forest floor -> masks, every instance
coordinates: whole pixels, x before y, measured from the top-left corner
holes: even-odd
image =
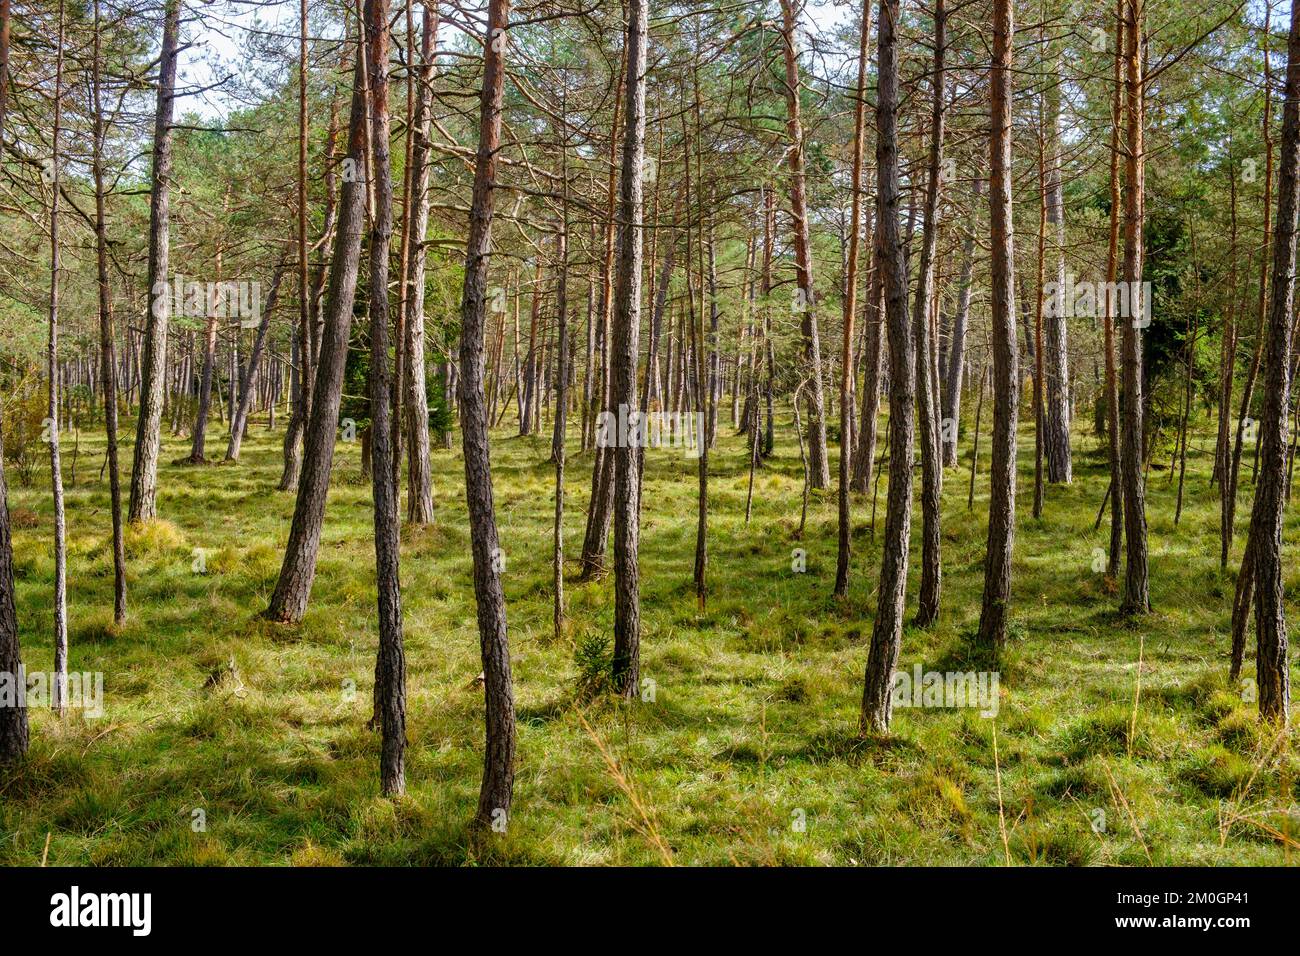
[[[340,444],[314,591],[302,626],[278,626],[260,619],[279,569],[294,497],[277,491],[282,433],[253,424],[239,466],[180,467],[188,440],[165,440],[158,523],[128,532],[130,621],[119,631],[112,626],[112,565],[101,428],[81,431],[73,481],[73,436],[62,439],[68,510],[71,671],[104,673],[104,716],[33,711],[31,759],[0,781],[0,864],[332,864],[756,864],[1284,864],[1300,838],[1300,759],[1291,743],[1258,726],[1249,686],[1227,685],[1232,576],[1218,570],[1218,504],[1209,486],[1209,431],[1194,435],[1182,522],[1176,529],[1167,454],[1151,469],[1148,500],[1153,614],[1129,626],[1117,615],[1115,590],[1093,566],[1109,532],[1093,526],[1107,483],[1104,457],[1093,434],[1076,433],[1075,484],[1047,489],[1045,518],[1032,520],[1032,431],[1022,430],[1010,653],[1002,663],[997,718],[970,709],[896,708],[892,737],[861,741],[856,731],[880,551],[868,532],[872,499],[858,500],[850,598],[834,601],[836,493],[813,493],[805,536],[797,540],[803,470],[791,428],[783,421],[776,456],[758,473],[752,522],[745,526],[746,442],[725,428],[710,465],[709,606],[700,613],[691,583],[697,464],[675,448],[649,452],[641,537],[644,701],[626,707],[590,691],[590,677],[612,631],[612,580],[568,584],[568,634],[551,635],[551,531],[554,477],[548,439],[494,434],[493,461],[519,727],[515,800],[507,831],[476,859],[466,839],[482,772],[482,690],[460,452],[434,451],[437,526],[403,533],[402,573],[408,676],[408,795],[393,802],[378,796],[378,735],[368,730],[376,639],[370,487],[359,475],[359,444]],[[967,508],[969,441],[963,438],[961,463],[944,481],[944,614],[933,630],[905,629],[900,669],[977,670],[964,649],[979,616],[988,495],[983,454],[973,510]],[[52,510],[46,472],[25,488],[10,474],[19,615],[28,674],[52,668]],[[592,457],[570,453],[566,544],[570,557],[580,550]],[[1249,515],[1250,454],[1245,458],[1236,565]],[[919,515],[914,527],[909,619],[915,604]],[[1286,530],[1293,558],[1300,532],[1294,508]],[[1300,587],[1300,565],[1287,562],[1288,588]],[[806,573],[793,571],[795,548],[807,549]],[[208,447],[225,448],[218,424]]]

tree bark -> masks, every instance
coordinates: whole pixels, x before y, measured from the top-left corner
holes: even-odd
[[[326,295],[325,320],[312,391],[313,397],[303,445],[302,467],[284,562],[266,613],[268,618],[286,623],[300,623],[306,610],[313,582],[333,460],[344,371],[359,269],[366,188],[365,184],[366,110],[363,57],[358,55],[354,70],[354,85],[349,123],[349,145],[340,200],[341,207]]]
[[[1124,500],[1126,549],[1125,588],[1121,609],[1131,615],[1150,611],[1143,461],[1144,444],[1143,371],[1143,344],[1137,316],[1131,314],[1122,325],[1121,482]],[[1126,11],[1127,33],[1126,65],[1127,147],[1125,158],[1124,240],[1123,277],[1128,287],[1131,307],[1141,286],[1143,265],[1144,169],[1144,88],[1141,50],[1142,0],[1129,0]]]
[[[99,0],[93,0],[94,20],[92,93],[94,116],[92,170],[95,188],[95,222],[96,266],[100,340],[100,365],[104,410],[107,466],[109,478],[112,519],[112,547],[114,558],[114,623],[119,627],[126,623],[127,595],[122,501],[118,445],[117,364],[109,270],[104,152],[106,129],[102,99],[102,27]],[[3,120],[0,118],[0,139],[3,139]],[[9,0],[0,0],[7,9]],[[7,79],[0,78],[0,83],[7,83]],[[0,116],[5,108],[0,104]]]
[[[417,525],[426,525],[434,522],[425,354],[424,281],[427,252],[425,240],[428,225],[431,142],[432,84],[439,19],[436,0],[425,4],[423,12],[412,162],[412,217],[407,278],[410,285],[406,298],[405,337],[405,377],[407,429],[408,478],[407,521]]]
[[[922,465],[922,568],[915,623],[921,628],[937,623],[941,599],[941,471],[935,377],[933,364],[930,310],[934,284],[935,254],[938,238],[945,115],[945,76],[946,12],[944,0],[936,0],[934,10],[934,66],[932,80],[933,96],[929,166],[918,277],[912,317],[916,347],[916,382]]]
[[[1297,175],[1300,164],[1300,5],[1292,4],[1280,162],[1278,172],[1278,205],[1274,236],[1270,304],[1267,329],[1261,328],[1260,335],[1267,334],[1266,359],[1267,386],[1264,391],[1260,439],[1260,465],[1251,522],[1249,546],[1254,555],[1258,704],[1261,717],[1286,725],[1289,717],[1289,681],[1288,636],[1285,618],[1282,549],[1283,514],[1285,505],[1285,464],[1291,384],[1292,318],[1296,261]]]
[[[172,132],[179,37],[180,0],[166,0],[157,86],[157,101],[153,144],[148,263],[148,284],[150,304],[145,321],[144,346],[141,368],[140,410],[138,415],[128,515],[131,522],[149,521],[157,516],[157,477],[166,382],[166,357],[170,304],[168,279],[169,257],[170,192],[172,169]]]
[[[396,450],[392,440],[393,384],[388,362],[389,336],[389,257],[393,228],[393,192],[390,153],[390,126],[388,92],[388,0],[366,0],[365,7],[370,131],[375,210],[370,236],[370,279],[368,305],[370,320],[370,397],[373,507],[379,636],[375,676],[376,711],[382,730],[380,774],[382,793],[388,797],[405,792],[406,681],[400,582],[400,525],[396,485],[393,479]]]
[[[487,34],[484,40],[484,70],[479,123],[480,134],[475,166],[461,311],[460,378],[461,429],[472,549],[475,593],[485,692],[486,742],[484,772],[473,830],[479,834],[508,820],[513,786],[516,731],[509,648],[502,583],[503,555],[499,547],[493,496],[484,391],[484,344],[487,286],[498,150],[500,144],[509,0],[489,0]]]
[[[16,684],[23,672],[15,599],[15,585],[11,531],[4,466],[4,455],[0,450],[0,676]],[[29,746],[29,726],[26,706],[0,707],[0,765],[17,761],[26,754]],[[4,136],[7,116],[10,79],[10,0],[0,0],[0,157],[4,152]],[[0,449],[3,449],[3,426],[0,422]]]
[[[825,405],[811,245],[809,215],[807,206],[804,143],[800,104],[801,87],[797,57],[794,0],[781,0],[783,23],[782,31],[787,105],[787,133],[790,143],[787,155],[790,172],[791,210],[793,222],[798,301],[800,310],[804,357],[810,382],[808,393],[808,436],[812,488],[825,490],[830,484],[825,418]]]
[[[1016,334],[1011,148],[1012,57],[1014,37],[1013,0],[993,0],[993,56],[991,78],[990,186],[992,273],[993,377],[994,415],[990,477],[990,510],[985,563],[985,577],[977,641],[999,652],[1006,641],[1015,523],[1016,472],[1016,439],[1018,412],[1018,352]]]
[[[843,313],[843,336],[841,370],[841,418],[838,509],[838,541],[836,579],[833,593],[837,598],[847,594],[851,548],[851,500],[852,460],[854,440],[852,406],[854,373],[853,344],[855,329],[861,220],[861,197],[866,83],[873,9],[870,0],[863,0],[859,38],[858,67],[854,113],[854,134],[852,150],[851,199]]]
[[[907,267],[898,225],[900,200],[897,116],[899,76],[898,32],[899,28],[899,0],[880,0],[878,23],[877,135],[876,156],[878,185],[876,245],[884,280],[885,311],[891,362],[890,403],[890,459],[888,501],[879,584],[879,596],[865,675],[860,724],[862,733],[887,733],[892,715],[892,677],[900,650],[906,592],[911,519],[914,398],[916,369],[912,328],[909,321]]]
[[[626,42],[626,104],[618,221],[618,254],[612,334],[611,374],[612,380],[611,403],[630,419],[638,407],[637,380],[641,300],[643,229],[643,171],[646,125],[645,84],[649,0],[629,0]],[[626,699],[634,699],[639,683],[640,611],[639,570],[639,441],[630,440],[618,442],[612,450],[615,477],[614,512],[615,627],[612,669],[614,689]]]

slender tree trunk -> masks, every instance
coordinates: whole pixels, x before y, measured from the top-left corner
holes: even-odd
[[[1122,469],[1120,462],[1119,395],[1115,334],[1116,315],[1111,302],[1103,308],[1105,364],[1105,393],[1107,444],[1110,485],[1111,516],[1107,568],[1107,576],[1113,581],[1118,579],[1123,543],[1124,519]],[[1116,0],[1116,34],[1113,67],[1112,126],[1109,179],[1110,212],[1107,266],[1108,288],[1114,288],[1118,274],[1121,195],[1119,165],[1121,144],[1123,88],[1122,79],[1126,31],[1124,13],[1125,0]]]
[[[568,409],[569,346],[567,317],[568,299],[568,241],[569,219],[567,150],[561,149],[561,175],[562,203],[560,228],[557,237],[557,326],[556,406],[553,424],[552,455],[555,465],[555,505],[553,531],[553,636],[558,641],[562,638],[565,602],[564,589],[564,547],[563,524],[565,505],[566,436]],[[567,113],[567,87],[562,94],[562,110]]]
[[[425,238],[428,226],[431,142],[432,84],[439,19],[436,0],[424,4],[423,13],[412,160],[412,216],[407,275],[410,288],[406,297],[405,337],[405,377],[407,429],[408,477],[407,521],[425,526],[434,522],[428,406],[426,389],[424,293],[426,254]]]
[[[58,355],[59,341],[61,257],[59,212],[62,175],[60,150],[62,127],[64,64],[64,3],[59,0],[53,123],[51,146],[54,177],[51,186],[50,224],[49,229],[50,271],[47,354],[48,400],[45,426],[48,430],[54,521],[54,543],[55,577],[53,616],[54,630],[54,674],[52,708],[60,716],[64,715],[67,705],[68,641],[66,586],[67,582],[67,557],[64,494],[60,454],[60,375]]]
[[[374,518],[379,637],[375,676],[376,711],[382,730],[380,778],[382,792],[388,797],[405,792],[406,689],[400,580],[400,523],[394,471],[395,448],[392,440],[393,384],[388,362],[389,336],[389,257],[393,227],[393,192],[390,153],[390,127],[388,93],[388,0],[365,0],[365,14],[373,182],[376,206],[370,234],[370,279],[368,305],[370,320],[370,400]]]
[[[509,0],[490,0],[484,50],[483,86],[461,310],[460,383],[461,424],[478,622],[484,678],[486,733],[484,773],[474,825],[476,834],[508,821],[514,778],[515,718],[504,596],[501,579],[505,561],[498,540],[489,456],[484,390],[484,329],[497,161],[500,142]]]
[[[1124,320],[1122,338],[1122,375],[1121,482],[1124,498],[1126,541],[1126,573],[1122,610],[1133,615],[1150,611],[1143,464],[1144,441],[1142,332],[1139,315],[1134,314]],[[1125,158],[1124,245],[1123,278],[1129,289],[1130,307],[1140,294],[1143,260],[1144,176],[1144,91],[1141,50],[1142,0],[1128,0],[1126,15],[1128,45],[1126,51],[1127,146]],[[1149,309],[1152,303],[1143,301],[1143,309]]]
[[[172,132],[179,37],[180,0],[165,0],[162,44],[159,65],[153,148],[148,263],[148,284],[151,304],[145,320],[144,349],[141,366],[141,391],[128,514],[130,522],[152,520],[157,514],[157,479],[166,378],[166,361],[169,313],[169,249],[170,191],[172,171]]]
[[[870,0],[863,0],[859,37],[858,68],[854,114],[854,128],[849,231],[843,311],[843,335],[841,373],[841,410],[838,511],[838,541],[835,597],[845,597],[847,591],[851,553],[851,492],[853,444],[852,395],[854,373],[853,344],[857,303],[858,270],[861,224],[861,203],[867,73],[873,8]]]
[[[106,455],[109,478],[112,519],[112,547],[114,558],[114,622],[119,628],[125,623],[127,610],[126,572],[120,472],[118,447],[117,362],[109,270],[104,153],[106,129],[102,99],[102,27],[99,0],[93,0],[94,17],[92,93],[94,116],[92,171],[95,188],[95,224],[96,264],[100,341],[100,360],[106,439]],[[3,138],[3,121],[0,117],[0,140]],[[7,9],[9,0],[0,0]],[[7,20],[0,30],[7,29]],[[0,104],[1,117],[5,108]]]
[[[781,0],[783,23],[782,31],[787,105],[787,134],[790,141],[787,156],[790,171],[791,209],[793,220],[797,284],[796,303],[800,311],[804,358],[810,380],[808,392],[808,433],[812,488],[820,490],[830,486],[825,419],[825,405],[808,208],[807,204],[803,130],[799,98],[801,87],[797,55],[794,0]]]
[[[866,328],[865,366],[859,430],[852,465],[852,491],[865,494],[872,485],[879,425],[878,419],[881,401],[881,383],[884,361],[883,349],[886,337],[883,330],[882,305],[884,283],[883,270],[879,257],[878,244],[873,242],[872,262],[865,322]],[[875,220],[879,229],[880,212],[877,207]]]
[[[1014,231],[1012,212],[1011,117],[1014,18],[1011,0],[993,0],[993,58],[991,76],[990,190],[992,269],[992,330],[994,415],[990,475],[990,510],[985,563],[985,577],[977,641],[998,652],[1006,642],[1007,616],[1011,587],[1011,564],[1014,542],[1016,482],[1016,439],[1018,412],[1018,355],[1015,318]]]
[[[943,369],[944,379],[941,436],[944,467],[957,465],[958,425],[960,421],[964,366],[966,361],[966,340],[970,309],[975,244],[974,229],[970,230],[963,241],[957,299],[957,307],[950,333],[947,362]],[[980,180],[976,180],[974,197],[977,201],[980,194]]]
[[[922,465],[922,490],[921,501],[923,518],[921,578],[915,622],[919,627],[928,627],[937,622],[941,600],[941,487],[942,467],[940,455],[933,346],[930,312],[935,279],[935,255],[938,239],[945,122],[945,77],[946,13],[944,0],[936,0],[934,10],[935,41],[929,166],[918,277],[912,317],[916,348],[918,410]]]
[[[626,42],[626,112],[620,183],[618,254],[611,363],[612,383],[611,405],[626,411],[629,422],[638,406],[637,379],[643,236],[643,171],[646,125],[645,84],[649,0],[629,0]],[[612,670],[614,687],[624,698],[634,699],[639,687],[640,605],[639,576],[639,441],[618,441],[612,451],[615,476],[614,516],[615,627]]]
[[[1070,381],[1067,309],[1053,309],[1046,311],[1044,353],[1043,440],[1047,480],[1052,483],[1072,483]],[[1053,228],[1055,269],[1058,290],[1064,290],[1066,282],[1064,236],[1065,226],[1062,181],[1061,106],[1061,84],[1054,79],[1061,74],[1061,54],[1052,42],[1047,61],[1050,65],[1048,85],[1044,95],[1045,169],[1045,189],[1046,225]]]
[[[1267,327],[1261,327],[1260,336],[1266,336],[1266,377],[1260,433],[1260,467],[1253,508],[1248,546],[1254,555],[1258,704],[1261,717],[1284,724],[1289,720],[1289,689],[1288,633],[1285,619],[1282,538],[1285,497],[1285,460],[1291,384],[1292,322],[1296,257],[1297,175],[1300,164],[1300,5],[1292,4],[1281,149],[1278,177],[1278,206],[1274,237],[1270,304]]]
[[[13,552],[4,467],[4,455],[0,451],[0,674],[9,681],[17,683],[23,671],[15,598]],[[0,766],[16,761],[25,755],[29,746],[29,726],[26,706],[0,707]],[[10,0],[0,0],[0,157],[3,157],[10,82]]]
[[[277,263],[270,283],[246,368],[240,376],[244,383],[233,420],[224,461],[238,462],[243,439],[246,432],[258,381],[258,370],[263,358],[271,317],[278,299],[279,291],[288,263],[287,256],[282,256]]]
[[[907,306],[907,267],[898,226],[900,198],[897,114],[899,79],[899,0],[880,0],[878,24],[878,67],[876,121],[877,208],[879,212],[875,239],[884,280],[885,311],[891,360],[890,405],[890,474],[877,613],[874,621],[864,683],[860,728],[863,733],[887,733],[892,715],[892,678],[900,649],[906,593],[911,518],[914,396],[916,371],[913,337]]]
[[[359,171],[365,168],[366,116],[364,57],[359,55],[354,70],[354,85],[349,123],[348,169],[356,174],[344,176],[340,200],[341,208],[326,294],[325,321],[312,391],[313,397],[303,445],[303,459],[295,507],[282,568],[266,612],[268,618],[287,623],[300,623],[307,607],[315,571],[333,458],[344,371],[359,269],[366,188]]]

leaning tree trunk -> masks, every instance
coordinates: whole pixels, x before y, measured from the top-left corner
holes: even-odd
[[[284,562],[266,613],[267,618],[287,623],[301,622],[308,603],[315,572],[333,458],[344,372],[359,266],[366,193],[361,171],[365,169],[366,117],[364,58],[357,56],[349,126],[348,170],[355,173],[344,176],[340,201],[341,208],[326,297],[325,320],[309,418],[304,439],[302,468]]]
[[[640,323],[643,234],[643,171],[645,140],[645,78],[647,51],[648,0],[629,0],[626,42],[626,105],[618,221],[618,255],[612,331],[611,377],[611,403],[630,416],[638,408],[637,373]],[[639,681],[640,605],[639,576],[639,441],[617,441],[612,449],[614,472],[614,531],[615,617],[612,673],[615,690],[627,699],[635,697]]]
[[[1141,47],[1142,0],[1130,0],[1126,13],[1127,27],[1126,69],[1127,145],[1125,156],[1124,236],[1123,279],[1127,286],[1131,314],[1123,322],[1122,342],[1121,445],[1121,482],[1124,499],[1126,552],[1125,587],[1121,610],[1134,615],[1150,611],[1143,466],[1143,403],[1141,318],[1134,307],[1140,295],[1143,261],[1144,173],[1144,88]],[[1152,304],[1142,298],[1141,309],[1148,313]]]
[[[460,375],[461,428],[472,550],[474,582],[484,681],[486,737],[484,772],[474,826],[476,834],[504,826],[508,818],[513,786],[516,731],[509,648],[501,575],[504,565],[498,539],[490,465],[484,387],[484,339],[495,181],[501,130],[509,0],[490,0],[484,58],[477,155],[470,213],[461,314]]]
[[[289,263],[286,257],[281,257],[275,268],[246,368],[241,376],[244,386],[238,402],[230,433],[224,461],[237,462],[256,390],[257,375],[264,351],[270,320],[277,301],[283,276]]]
[[[891,366],[889,431],[890,457],[888,501],[879,584],[879,596],[864,681],[860,726],[862,733],[888,731],[892,712],[892,680],[900,649],[906,593],[911,517],[915,356],[907,302],[907,267],[898,226],[900,201],[897,116],[899,76],[898,45],[899,0],[880,0],[878,23],[877,138],[876,147],[878,220],[875,240],[884,277],[885,319],[887,323]]]
[[[141,368],[140,408],[137,423],[128,514],[130,522],[152,520],[157,514],[157,476],[160,451],[162,414],[165,401],[167,344],[169,312],[169,241],[170,191],[172,172],[172,133],[179,38],[180,0],[166,0],[162,47],[160,56],[153,147],[147,284],[151,303],[145,319],[144,346]]]
[[[1267,329],[1261,328],[1260,335],[1267,334],[1267,387],[1264,391],[1260,439],[1260,461],[1250,533],[1255,581],[1258,704],[1261,717],[1286,724],[1289,717],[1289,669],[1282,558],[1288,416],[1291,386],[1292,314],[1295,281],[1298,174],[1300,166],[1300,4],[1292,4],[1280,162],[1278,170],[1278,203],[1274,237],[1270,304]]]
[[[990,510],[985,565],[985,577],[977,641],[996,651],[1005,645],[1015,524],[1016,442],[1018,411],[1018,360],[1014,289],[1014,230],[1012,213],[1011,144],[1012,58],[1015,25],[1011,0],[993,0],[993,58],[991,75],[990,202],[992,267],[992,321],[994,420],[990,474]]]

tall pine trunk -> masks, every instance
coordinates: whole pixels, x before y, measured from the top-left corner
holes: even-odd
[[[1000,651],[1006,640],[1015,521],[1019,359],[1016,335],[1011,145],[1012,65],[1014,26],[1012,0],[994,0],[991,84],[990,193],[990,225],[992,268],[992,331],[994,416],[990,473],[990,507],[978,642],[986,647]]]
[[[141,360],[141,386],[128,515],[131,522],[152,520],[157,514],[157,476],[160,452],[161,426],[165,395],[170,286],[168,281],[169,261],[170,191],[172,172],[172,133],[179,38],[180,0],[166,0],[161,53],[159,62],[152,160],[148,271],[149,307],[145,321],[143,356]]]

